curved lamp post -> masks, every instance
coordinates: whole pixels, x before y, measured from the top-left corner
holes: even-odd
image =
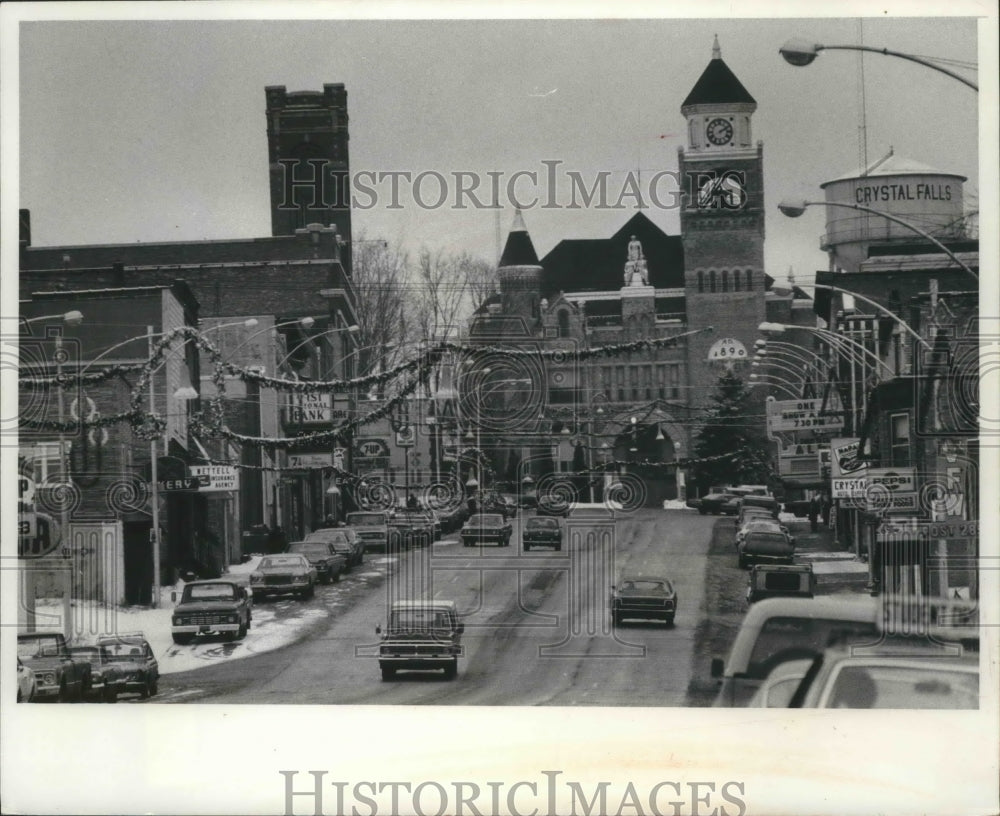
[[[46,320],[57,320],[61,321],[67,325],[75,326],[80,324],[83,320],[83,314],[77,310],[71,310],[61,314],[46,315],[23,319],[20,324],[25,325]]]
[[[788,330],[807,331],[818,336],[834,349],[845,356],[860,353],[872,359],[875,363],[884,367],[893,377],[896,373],[873,352],[856,341],[829,330],[812,327],[769,322],[765,322],[758,325],[758,330],[766,334],[780,334]]]
[[[775,378],[769,374],[762,377],[751,373],[748,383],[748,387],[753,387],[762,385],[778,389],[786,394],[792,399],[796,400],[800,398],[793,387],[779,378]]]
[[[974,279],[978,281],[978,275],[939,240],[922,229],[909,222],[890,213],[861,205],[844,202],[816,201],[807,201],[800,199],[787,198],[781,201],[778,205],[779,210],[788,217],[796,218],[802,215],[807,207],[816,206],[839,207],[867,213],[882,217],[912,231],[932,243]],[[863,301],[876,306],[899,321],[897,317],[887,310],[862,296],[845,290],[839,290],[834,287],[812,284],[811,288],[825,288],[848,293]],[[910,330],[917,338],[921,338]],[[810,289],[810,284],[804,287]]]
[[[896,57],[914,62],[942,73],[960,82],[970,88],[978,92],[978,85],[966,78],[928,59],[915,55],[883,48],[859,45],[825,45],[809,41],[802,38],[792,38],[779,48],[779,52],[786,62],[797,67],[807,66],[813,62],[821,51],[828,50],[845,50],[875,53]]]

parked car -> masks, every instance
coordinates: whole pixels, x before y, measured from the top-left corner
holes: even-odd
[[[343,555],[347,563],[345,571],[364,563],[365,545],[357,530],[350,527],[341,527],[337,528],[322,528],[307,534],[304,540],[308,542],[313,541],[321,541],[330,545],[336,553]]]
[[[625,619],[661,619],[668,625],[673,625],[677,604],[677,593],[671,582],[665,578],[639,575],[623,576],[617,585],[611,588],[610,608],[614,625],[620,625]]]
[[[17,659],[17,702],[31,702],[34,698],[37,686],[37,682],[33,670],[24,664],[19,656]]]
[[[91,681],[88,697],[93,700],[109,703],[117,703],[118,695],[125,691],[125,682],[123,664],[115,661],[111,652],[104,646],[93,645],[87,646],[70,647],[69,651],[75,658],[87,661],[91,668]]]
[[[928,642],[924,640],[902,649],[899,642],[887,644],[885,650],[873,649],[867,654],[843,645],[828,648],[812,662],[789,703],[790,707],[818,708],[894,709],[978,709],[980,705],[978,653],[970,655],[942,650],[937,654],[929,654]]]
[[[702,515],[709,514],[734,514],[735,510],[729,510],[730,503],[737,497],[730,493],[711,493],[702,497],[698,505],[698,510]]]
[[[229,580],[216,580],[196,581],[186,584],[180,599],[172,612],[171,631],[173,642],[181,645],[189,643],[198,635],[224,634],[233,640],[243,638],[251,627],[253,595],[245,585]]]
[[[751,568],[748,582],[747,599],[748,605],[772,597],[798,597],[813,598],[816,590],[816,577],[810,564],[799,565],[756,565]]]
[[[790,534],[788,528],[769,517],[749,516],[742,526],[738,526],[734,539],[734,546],[738,549],[740,545],[748,533],[753,532],[772,532],[786,536],[793,545],[796,543],[795,537]]]
[[[317,573],[306,557],[300,554],[290,553],[264,556],[250,577],[250,585],[255,599],[271,595],[293,593],[302,598],[310,598],[314,596]]]
[[[749,531],[740,542],[737,549],[738,567],[744,569],[754,563],[761,561],[792,564],[794,560],[795,546],[794,539],[779,530]]]
[[[407,600],[392,602],[388,621],[384,633],[381,626],[376,627],[376,634],[381,636],[379,647],[379,663],[383,682],[392,679],[398,670],[432,670],[443,669],[445,679],[452,680],[457,676],[458,658],[464,654],[461,639],[465,625],[459,621],[454,600]]]
[[[64,635],[60,632],[35,632],[31,633],[19,633],[17,637],[17,655],[21,662],[34,673],[36,682],[34,702],[53,697],[62,702],[80,702],[88,692],[91,680],[89,662],[74,657],[70,654]]]
[[[528,551],[535,546],[553,547],[557,552],[561,550],[564,537],[564,532],[560,523],[556,518],[542,517],[535,517],[526,518],[521,534],[523,551]]]
[[[500,514],[477,514],[470,517],[461,529],[461,537],[463,546],[474,546],[486,543],[494,543],[502,547],[508,546],[512,535],[512,525]]]
[[[736,515],[736,524],[737,528],[741,527],[748,521],[752,519],[765,520],[775,523],[779,523],[777,518],[771,512],[764,508],[751,506],[740,507]]]
[[[158,683],[159,675],[158,662],[152,648],[142,632],[101,635],[97,640],[97,645],[107,650],[120,674],[119,693],[138,693],[144,699],[158,694]]]
[[[767,510],[776,520],[780,513],[780,505],[774,497],[759,495],[747,495],[742,497],[739,503],[740,509],[749,508],[759,508]]]
[[[341,574],[347,570],[347,559],[345,555],[336,552],[332,545],[327,541],[313,539],[315,540],[293,542],[289,546],[288,553],[304,555],[315,570],[318,582],[325,584],[340,580]]]

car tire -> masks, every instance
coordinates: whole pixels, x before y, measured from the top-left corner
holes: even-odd
[[[151,695],[151,683],[147,680],[140,691],[140,699],[148,699]]]
[[[58,695],[58,702],[63,703],[70,702],[70,697],[68,689],[64,678],[60,683],[60,687]]]
[[[149,686],[149,696],[152,697],[158,695],[158,679],[153,681]]]
[[[665,624],[669,627],[674,627],[674,615],[672,614],[665,617]]]
[[[527,543],[523,543],[523,549],[526,553],[527,552],[531,550],[531,545]]]
[[[702,515],[707,515],[707,510],[703,508],[699,508],[699,514]]]
[[[190,643],[193,639],[193,635],[189,634],[173,634],[172,637],[173,642],[178,645],[185,645]]]
[[[396,672],[396,668],[386,667],[381,667],[381,675],[382,681],[390,681],[395,679]]]
[[[742,554],[738,554],[738,567],[743,570],[748,569],[748,559]]]
[[[339,583],[341,579],[343,573],[338,571],[335,576],[332,577],[332,582]]]
[[[451,664],[444,669],[444,679],[448,681],[452,681],[456,678],[458,665],[457,664],[457,658]]]
[[[613,616],[613,622],[615,626],[621,626],[624,619],[620,613],[614,612],[612,618]]]
[[[561,544],[557,544],[554,549],[556,550],[554,551],[561,551],[562,548]]]
[[[103,700],[105,703],[114,704],[118,702],[118,690],[116,686],[107,686],[104,691]]]

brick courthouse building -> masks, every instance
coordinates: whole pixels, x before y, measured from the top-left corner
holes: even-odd
[[[662,344],[630,354],[546,366],[545,372],[507,375],[507,381],[530,380],[542,408],[537,421],[520,425],[517,434],[499,431],[487,439],[496,470],[510,480],[539,479],[549,467],[563,473],[606,461],[628,462],[619,469],[641,477],[650,506],[679,494],[677,469],[657,466],[690,456],[700,420],[722,373],[728,367],[746,379],[759,324],[766,320],[813,324],[816,318],[800,290],[777,290],[764,268],[763,144],[752,139],[752,118],[757,103],[722,58],[717,40],[710,61],[681,106],[689,139],[677,156],[682,189],[679,236],[667,235],[640,210],[609,238],[565,239],[539,260],[520,213],[515,219],[499,267],[500,293],[484,302],[471,323],[470,336],[477,342],[557,349],[582,349],[684,335],[675,345]],[[516,389],[508,388],[507,410],[516,402]]]

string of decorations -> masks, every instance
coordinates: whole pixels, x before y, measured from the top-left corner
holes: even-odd
[[[33,387],[44,387],[55,386],[64,388],[78,384],[95,385],[116,378],[123,375],[140,371],[146,363],[130,363],[128,364],[115,364],[95,372],[65,373],[48,376],[20,376],[18,382],[20,386]]]

